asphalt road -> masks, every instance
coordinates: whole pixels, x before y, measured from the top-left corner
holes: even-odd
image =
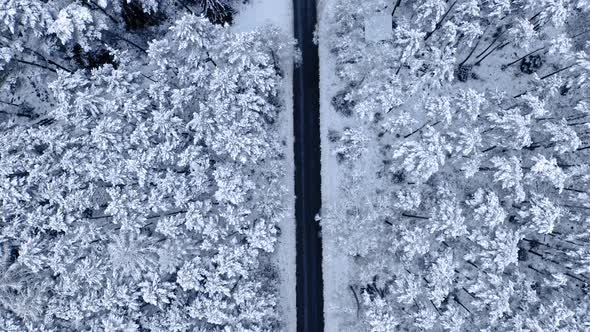
[[[294,30],[298,45],[302,53],[302,62],[294,71],[294,109],[295,157],[296,233],[297,243],[296,247],[297,281],[296,291],[297,295],[297,331],[323,331],[324,327],[323,309],[322,248],[319,223],[314,220],[315,215],[320,211],[321,201],[319,100],[319,63],[318,48],[313,42],[313,33],[316,23],[316,0],[293,0],[294,8]]]

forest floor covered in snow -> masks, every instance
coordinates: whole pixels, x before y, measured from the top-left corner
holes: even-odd
[[[329,49],[329,44],[324,41],[330,37],[325,34],[330,33],[325,25],[329,23],[328,15],[333,14],[333,0],[321,0],[318,5],[318,31],[320,66],[320,110],[322,166],[322,216],[334,206],[333,202],[352,199],[352,197],[341,197],[340,184],[344,176],[342,168],[338,164],[337,157],[332,151],[332,144],[328,138],[332,130],[341,131],[346,127],[354,124],[354,120],[344,117],[335,110],[331,102],[334,95],[343,88],[343,84],[336,74],[335,58]],[[325,331],[330,332],[349,331],[354,330],[355,323],[358,323],[354,297],[349,288],[349,284],[353,278],[355,266],[350,256],[343,252],[336,240],[337,232],[328,225],[322,225],[323,265],[324,287],[324,309]]]

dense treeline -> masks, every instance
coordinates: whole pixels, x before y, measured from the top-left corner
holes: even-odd
[[[337,74],[347,87],[333,98],[333,106],[343,116],[357,119],[355,127],[334,128],[329,137],[346,176],[337,202],[333,202],[323,222],[329,236],[338,236],[341,246],[358,262],[358,278],[350,282],[364,326],[373,331],[415,330],[484,331],[580,331],[588,328],[589,279],[590,165],[590,80],[590,2],[585,0],[485,1],[473,0],[365,1],[338,0],[331,9],[328,32],[319,38],[328,44],[337,62]],[[392,14],[393,32],[390,39],[375,42],[365,39],[364,27],[371,15]]]
[[[229,2],[219,0],[122,2],[7,0],[0,5],[2,56],[0,143],[0,331],[266,331],[281,328],[276,273],[269,259],[280,232],[278,224],[285,216],[284,161],[284,144],[277,129],[282,108],[280,61],[291,54],[292,44],[274,28],[264,28],[248,33],[233,33],[224,24],[233,11]]]
[[[82,69],[90,70],[106,64],[118,65],[115,57],[118,51],[127,51],[139,59],[147,54],[148,42],[164,35],[173,22],[184,14],[192,14],[207,17],[212,23],[227,24],[232,22],[235,11],[233,7],[236,3],[231,0],[173,0],[157,1],[153,0],[77,1],[3,0],[0,4],[0,64],[2,88],[0,92],[0,100],[3,105],[2,114],[31,118],[41,116],[53,103],[51,94],[47,87],[48,82],[54,79],[58,70],[72,72]]]

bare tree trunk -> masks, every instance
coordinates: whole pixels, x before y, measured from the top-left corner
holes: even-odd
[[[542,47],[537,49],[517,59],[510,63],[503,66],[505,68],[506,68],[522,60],[526,57],[535,53],[546,48],[545,46]]]
[[[495,47],[479,60],[473,65],[478,66],[479,66],[483,60],[484,60],[495,51],[504,47],[510,43],[508,42],[504,42],[506,43],[500,44]]]
[[[570,68],[574,66],[574,64],[567,66],[551,73],[544,76],[539,79],[543,80],[557,74]]]
[[[459,65],[459,67],[466,63],[473,54],[479,45],[482,39],[483,35],[478,39],[478,40],[474,47],[473,47],[468,55]]]
[[[436,25],[434,30],[428,33],[427,34],[424,39],[424,41],[426,41],[431,37],[433,33],[442,27],[442,24],[447,16],[453,8],[457,2],[458,1],[454,1],[448,9],[444,14],[440,20]]]
[[[349,288],[351,291],[353,293],[357,308],[357,318],[359,317],[360,313],[360,302],[355,290],[354,291],[354,287],[351,285],[349,285]]]
[[[396,10],[400,5],[402,1],[403,0],[397,0],[397,1],[394,7],[391,15],[394,16]]]
[[[419,219],[425,220],[429,220],[430,218],[431,217],[427,217],[415,215],[406,213],[404,213],[400,214],[405,217]]]

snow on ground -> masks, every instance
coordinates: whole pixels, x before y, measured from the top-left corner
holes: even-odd
[[[336,112],[331,103],[332,97],[342,88],[342,84],[335,74],[335,59],[327,46],[328,42],[322,42],[322,38],[330,38],[327,34],[327,28],[323,23],[330,20],[324,18],[332,12],[329,8],[333,4],[328,0],[320,0],[318,7],[320,74],[320,113],[322,148],[322,203],[323,211],[330,209],[331,203],[341,201],[339,186],[341,182],[343,169],[339,167],[336,158],[330,151],[330,143],[327,138],[329,130],[341,130],[345,127],[354,125],[354,119],[347,119]],[[322,230],[323,236],[323,280],[330,280],[324,284],[324,315],[326,332],[356,331],[355,325],[358,320],[356,316],[356,305],[353,293],[349,289],[348,284],[355,274],[353,270],[354,264],[350,256],[343,252],[336,242],[335,236],[331,236],[331,230],[324,225]]]
[[[292,0],[250,0],[249,2],[239,7],[238,8],[238,14],[234,22],[233,28],[239,31],[249,31],[265,24],[271,23],[283,29],[286,34],[293,36],[293,15]]]
[[[293,74],[293,59],[285,59],[281,62],[283,66],[284,78],[283,99],[285,103],[285,110],[282,114],[281,129],[282,135],[285,139],[286,153],[286,173],[285,184],[289,193],[287,200],[289,205],[288,217],[280,224],[281,232],[274,261],[279,270],[280,282],[279,288],[281,299],[281,309],[285,324],[285,331],[296,331],[296,243],[294,205],[295,201],[294,194],[294,183],[293,118],[293,90],[292,86]],[[272,24],[279,27],[288,37],[293,37],[293,9],[291,0],[250,0],[250,2],[240,7],[232,29],[242,32],[246,32],[267,24]]]
[[[378,13],[373,16],[366,19],[365,22],[365,39],[369,41],[376,42],[380,41],[389,40],[393,38],[392,15],[389,13]]]

